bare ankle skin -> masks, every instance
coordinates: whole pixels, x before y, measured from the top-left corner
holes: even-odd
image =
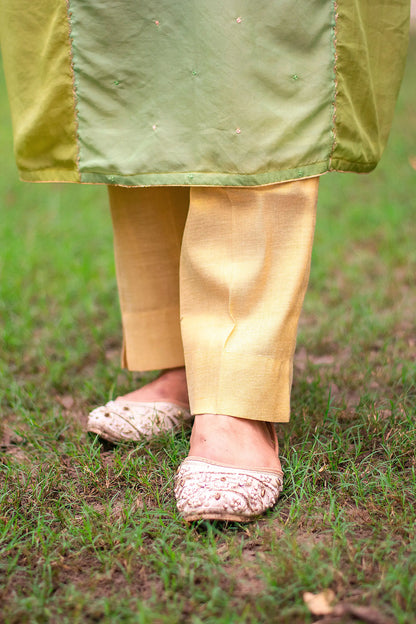
[[[281,470],[281,466],[278,456],[278,449],[275,449],[274,442],[271,436],[269,428],[265,422],[238,418],[230,416],[213,414],[202,414],[195,417],[190,443],[190,456],[195,456],[225,464],[251,468],[263,468]]]
[[[156,379],[142,387],[123,396],[117,397],[116,401],[150,402],[161,401],[167,401],[189,410],[189,402],[185,368],[183,367],[165,369]]]

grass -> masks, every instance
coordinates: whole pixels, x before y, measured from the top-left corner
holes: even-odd
[[[2,157],[0,228],[1,404],[0,511],[0,622],[7,624],[40,623],[235,623],[302,624],[315,621],[303,601],[303,593],[333,589],[337,602],[374,607],[377,622],[413,623],[416,610],[416,507],[415,444],[416,440],[415,223],[414,214],[416,173],[409,160],[415,157],[416,42],[412,40],[405,80],[389,145],[380,167],[371,176],[335,175],[322,178],[311,282],[301,320],[295,366],[291,424],[279,427],[286,488],[276,508],[251,525],[213,523],[187,527],[177,515],[172,492],[173,473],[187,452],[188,432],[164,436],[148,444],[106,446],[85,434],[85,418],[90,408],[150,378],[119,369],[120,325],[105,188],[20,184],[11,156],[11,134],[5,95],[0,98],[0,146]],[[348,614],[325,622],[366,622]]]

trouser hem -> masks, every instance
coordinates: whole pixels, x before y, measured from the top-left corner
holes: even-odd
[[[180,330],[179,311],[176,306],[172,308],[136,313],[126,313],[122,315],[123,323],[123,347],[121,361],[122,366],[131,371],[145,371],[179,367],[184,366],[184,355]]]
[[[222,414],[242,418],[279,423],[289,422],[290,417],[290,397],[292,381],[293,360],[276,360],[272,358],[225,352],[208,355],[206,351],[200,352],[194,351],[186,354],[186,365],[193,373],[188,383],[191,411],[194,415],[203,413]],[[213,366],[214,360],[218,360],[218,367]]]

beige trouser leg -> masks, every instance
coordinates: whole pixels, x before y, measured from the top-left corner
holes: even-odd
[[[280,422],[288,421],[293,358],[298,320],[308,280],[315,219],[318,178],[256,188],[157,188],[137,189],[109,188],[115,235],[115,254],[124,332],[124,364],[133,370],[149,370],[183,365],[181,335],[183,341],[192,414],[213,413]],[[181,302],[181,332],[179,328],[178,281],[179,249],[189,203],[189,211],[182,247],[180,284]]]
[[[315,221],[318,177],[306,180],[255,188],[191,188],[190,207],[182,247],[180,286],[181,290],[181,324],[191,408],[193,414],[214,413],[267,421],[282,422],[289,421],[293,355],[295,348],[298,321],[308,281]]]
[[[179,320],[179,263],[182,237],[189,205],[189,188],[165,187],[135,188],[109,187],[110,204],[113,223],[116,268],[123,328],[123,344],[122,365],[132,370],[141,371],[184,366],[184,359]]]

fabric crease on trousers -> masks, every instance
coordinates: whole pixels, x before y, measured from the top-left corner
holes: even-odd
[[[110,201],[114,231],[115,258],[124,336],[122,364],[131,370],[152,370],[185,365],[192,413],[213,413],[273,422],[288,422],[290,415],[290,396],[297,327],[309,276],[319,177],[262,187],[163,187],[135,188],[109,187]]]

